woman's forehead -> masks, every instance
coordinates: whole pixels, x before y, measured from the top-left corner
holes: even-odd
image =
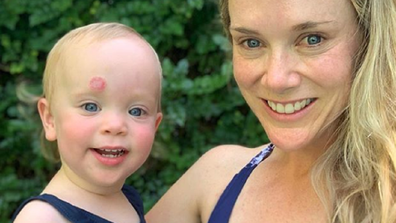
[[[355,18],[355,11],[350,0],[267,0],[251,0],[247,1],[243,0],[229,0],[229,11],[231,19],[231,25],[253,25],[251,26],[267,24],[288,25],[294,25],[311,21],[315,22],[324,21],[343,21]]]

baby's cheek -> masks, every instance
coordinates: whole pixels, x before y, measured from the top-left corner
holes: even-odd
[[[63,121],[61,124],[63,133],[68,135],[68,137],[73,138],[79,139],[80,138],[85,138],[90,135],[94,134],[98,127],[92,121],[92,120],[85,118],[81,118],[80,116],[74,115],[68,115],[70,116],[65,116],[63,117]]]
[[[155,129],[152,127],[146,126],[142,126],[136,131],[135,138],[135,148],[139,148],[139,151],[143,153],[150,153],[151,149],[155,136]]]

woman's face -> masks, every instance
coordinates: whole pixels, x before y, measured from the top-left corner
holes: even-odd
[[[231,21],[230,32],[232,36],[234,73],[236,80],[245,99],[262,124],[271,140],[276,146],[285,150],[296,150],[302,148],[313,148],[322,147],[330,140],[336,129],[337,120],[348,103],[348,96],[351,85],[354,59],[359,43],[355,13],[350,1],[343,0],[229,0],[229,9]]]

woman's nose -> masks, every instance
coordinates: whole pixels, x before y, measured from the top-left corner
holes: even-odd
[[[298,70],[298,60],[297,55],[293,55],[293,53],[286,50],[275,50],[269,53],[264,63],[265,68],[264,73],[262,77],[261,82],[266,88],[272,90],[273,92],[281,94],[286,92],[291,89],[299,86],[301,82],[301,78],[300,74]]]

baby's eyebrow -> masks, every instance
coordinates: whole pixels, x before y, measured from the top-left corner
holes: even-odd
[[[91,79],[89,83],[89,86],[91,90],[98,91],[103,91],[106,87],[106,80],[102,77],[96,76],[92,78]]]

